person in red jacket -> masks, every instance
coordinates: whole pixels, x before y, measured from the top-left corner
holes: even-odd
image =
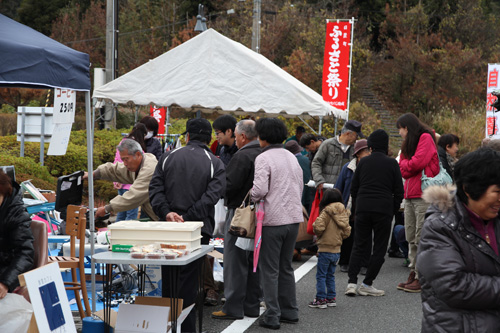
[[[398,284],[397,289],[409,292],[420,292],[421,288],[416,267],[416,257],[420,235],[424,222],[426,211],[429,205],[422,199],[421,180],[423,169],[427,177],[435,177],[439,172],[439,160],[435,140],[434,132],[427,125],[423,123],[412,113],[407,113],[398,118],[397,125],[400,134],[403,139],[399,164],[402,176],[404,180],[404,213],[406,238],[409,244],[410,274],[407,281]]]

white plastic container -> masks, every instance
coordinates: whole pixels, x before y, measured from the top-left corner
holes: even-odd
[[[182,223],[159,221],[150,222],[128,221],[122,221],[109,225],[110,234],[110,244],[137,245],[145,245],[160,242],[167,242],[186,245],[188,249],[192,251],[201,248],[201,229],[204,222],[186,222]]]

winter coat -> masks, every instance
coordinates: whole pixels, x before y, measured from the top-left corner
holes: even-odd
[[[206,235],[212,235],[214,226],[214,208],[219,199],[223,197],[226,186],[226,174],[223,162],[215,156],[204,143],[194,140],[190,140],[185,147],[181,147],[165,153],[158,163],[149,186],[150,201],[154,211],[161,219],[165,221],[167,213],[174,212],[182,216],[185,221],[203,221],[202,233]]]
[[[146,148],[146,152],[149,153],[153,154],[157,159],[159,161],[163,153],[162,148],[162,146],[160,142],[157,137],[153,137],[145,140]]]
[[[255,159],[262,151],[258,141],[256,140],[248,143],[236,152],[227,166],[226,173],[226,180],[225,205],[229,208],[236,208],[240,206],[246,195],[253,185],[255,166]]]
[[[107,163],[99,166],[94,174],[95,179],[102,179],[126,184],[130,183],[132,185],[127,192],[112,199],[109,204],[109,208],[114,212],[121,212],[136,208],[141,206],[143,211],[153,220],[158,220],[158,216],[154,213],[150,202],[148,189],[157,163],[156,157],[148,153],[143,153],[143,160],[138,173],[129,171],[123,163]]]
[[[342,150],[341,145],[336,137],[324,141],[320,146],[312,162],[311,167],[313,179],[317,185],[328,183],[335,184],[340,173],[342,167],[345,163],[343,158],[344,154]],[[348,152],[348,160],[351,160],[353,156],[353,146],[350,146]]]
[[[421,184],[422,171],[425,167],[425,174],[429,177],[435,177],[439,172],[439,159],[438,157],[435,143],[431,135],[427,133],[423,133],[420,137],[414,156],[409,159],[402,154],[400,156],[399,164],[402,176],[405,180],[404,185],[404,198],[406,199],[421,198],[422,195]]]
[[[8,291],[11,292],[19,285],[18,276],[19,275],[28,271],[32,268],[33,264],[34,251],[33,244],[33,235],[30,227],[31,221],[30,217],[23,204],[22,196],[22,192],[19,185],[13,181],[13,191],[11,196],[5,197],[0,207],[0,282],[4,284],[8,287]]]
[[[350,162],[346,163],[342,168],[338,178],[335,183],[334,188],[339,189],[342,194],[344,204],[347,208],[349,203],[351,188],[352,178],[357,166],[357,159],[353,158]]]
[[[279,226],[303,222],[304,220],[301,201],[303,186],[302,171],[295,156],[287,150],[283,148],[283,144],[266,146],[260,155],[255,159],[255,171],[253,187],[251,191],[251,197],[254,202],[258,202],[264,199],[264,215],[263,226]]]
[[[423,311],[422,332],[492,332],[500,332],[500,258],[472,225],[465,207],[455,195],[454,187],[450,186],[444,187],[435,186],[427,188],[422,198],[431,204],[427,212],[418,248],[417,264],[422,290],[422,307]],[[500,245],[500,221],[497,217],[494,221],[496,242]]]
[[[317,242],[318,248],[318,252],[340,253],[340,251],[343,240],[350,236],[351,231],[351,227],[349,224],[350,211],[345,208],[343,204],[339,202],[335,202],[330,204],[323,209],[318,217],[313,224],[313,229],[318,238]]]
[[[238,151],[238,147],[236,146],[236,142],[234,142],[232,146],[223,145],[220,150],[219,153],[219,157],[224,164],[224,166],[227,166],[235,153]]]
[[[361,159],[357,166],[352,180],[351,191],[351,196],[356,207],[355,214],[360,212],[367,213],[374,212],[388,215],[392,215],[399,211],[400,205],[403,198],[403,186],[400,172],[397,161],[393,158],[387,156],[385,152],[375,150],[368,156]]]

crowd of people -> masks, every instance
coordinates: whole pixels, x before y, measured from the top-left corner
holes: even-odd
[[[282,323],[298,323],[300,306],[297,302],[292,260],[296,245],[300,223],[304,223],[304,210],[308,212],[315,203],[319,206],[318,216],[312,220],[315,239],[307,251],[318,253],[316,293],[308,306],[312,308],[336,307],[335,273],[337,266],[348,275],[347,296],[384,296],[386,291],[375,288],[374,282],[382,268],[392,235],[392,244],[389,253],[398,253],[409,260],[409,277],[394,288],[413,293],[421,293],[423,308],[422,330],[426,332],[444,330],[490,332],[500,332],[500,230],[498,218],[500,207],[500,171],[500,153],[495,141],[485,142],[484,147],[457,158],[459,139],[455,134],[438,135],[411,112],[400,116],[396,124],[403,140],[400,153],[395,156],[389,152],[389,136],[383,129],[376,129],[365,139],[360,121],[347,120],[339,134],[329,139],[308,133],[301,126],[287,141],[287,127],[277,118],[244,119],[239,121],[231,115],[220,116],[212,124],[203,118],[190,119],[186,125],[186,146],[163,152],[157,138],[158,126],[153,117],[143,118],[117,146],[115,162],[99,166],[93,173],[93,178],[113,181],[120,194],[95,211],[97,217],[112,212],[120,214],[120,219],[138,219],[137,208],[141,208],[141,218],[172,222],[203,221],[201,244],[208,244],[214,230],[214,206],[222,198],[227,209],[224,228],[224,304],[221,310],[211,313],[214,319],[238,320],[244,317],[259,317],[261,301],[267,307],[258,324],[266,329],[279,329]],[[0,171],[0,264],[0,299],[19,286],[13,276],[30,268],[33,250],[28,217],[18,211],[20,203],[19,186]],[[236,209],[247,195],[264,209],[260,252],[257,271],[253,271],[253,253],[239,242],[238,237],[228,233]],[[207,257],[182,267],[180,274],[179,294],[187,307],[197,298],[199,268],[204,266],[206,302],[217,305],[219,295]],[[445,171],[453,178],[453,184],[423,188],[422,177],[432,178]],[[184,332],[195,332],[195,311],[181,324]],[[209,148],[213,131],[218,143],[216,155]],[[162,294],[170,297],[168,279],[163,279]],[[165,265],[161,275],[171,276],[172,272]],[[359,273],[365,275],[362,282],[358,283]],[[312,179],[314,188],[307,186]]]

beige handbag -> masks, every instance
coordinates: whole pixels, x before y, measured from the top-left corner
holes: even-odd
[[[228,231],[230,234],[238,237],[249,238],[255,238],[256,221],[255,210],[255,205],[252,205],[250,201],[250,190],[245,197],[240,207],[236,208],[235,213],[231,221],[230,227]]]

